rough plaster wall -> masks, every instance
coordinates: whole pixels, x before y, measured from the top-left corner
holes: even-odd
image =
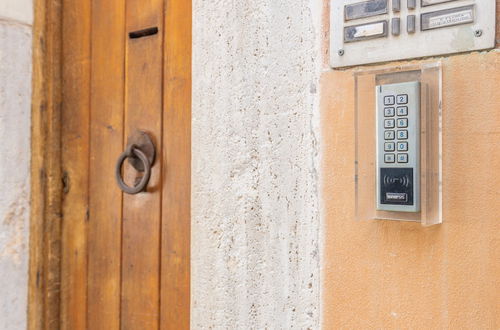
[[[234,329],[277,329],[284,328],[317,329],[319,324],[319,229],[317,165],[318,151],[317,123],[318,117],[318,81],[320,65],[321,0],[232,0],[212,1],[194,0],[193,85],[192,264],[192,327],[196,329],[207,328]]]
[[[31,27],[32,11],[31,4],[26,1],[1,1],[0,2],[0,140],[2,144],[0,151],[0,217],[0,330],[26,329],[28,264],[29,194],[30,130],[31,78]]]

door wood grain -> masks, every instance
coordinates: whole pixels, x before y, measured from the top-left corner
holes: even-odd
[[[62,227],[62,239],[61,292],[61,330],[86,329],[87,273],[87,226],[89,162],[90,114],[90,62],[91,5],[90,1],[66,1],[62,9],[62,41],[64,45],[71,45],[71,47],[63,47],[62,56],[64,60],[63,71],[62,93],[63,101],[61,133],[64,138],[61,142],[63,180]]]
[[[131,136],[136,129],[146,131],[152,138],[158,152],[146,192],[135,195],[124,195],[123,216],[122,275],[122,329],[158,329],[159,323],[160,273],[160,230],[161,208],[162,128],[162,81],[163,39],[161,33],[138,38],[126,38],[126,93],[125,136]],[[128,0],[126,8],[126,34],[152,27],[156,27],[163,32],[163,0]],[[125,169],[125,179],[132,185],[138,173],[130,166]]]
[[[162,266],[161,288],[161,329],[189,329],[190,323],[190,234],[191,230],[190,217],[191,171],[191,52],[192,45],[191,40],[192,13],[191,1],[173,0],[166,2],[165,28],[164,119],[164,176],[162,210]]]
[[[122,151],[123,143],[125,65],[125,0],[92,0],[91,69],[91,97],[89,175],[89,225],[88,236],[87,329],[116,330],[120,328],[122,223],[122,194],[114,179],[114,167],[116,160]]]
[[[60,325],[62,329],[106,329],[190,329],[190,241],[191,109],[191,1],[171,0],[61,0],[62,10],[61,35],[62,45],[62,92],[63,96],[61,122],[61,154],[63,178],[61,288],[61,306]],[[147,191],[135,195],[122,194],[114,179],[115,162],[126,147],[127,138],[137,130],[144,130],[151,136],[156,147],[156,157]],[[122,171],[126,182],[131,186],[140,174],[126,162]],[[130,38],[128,33],[141,30],[154,31],[157,27],[156,33]]]

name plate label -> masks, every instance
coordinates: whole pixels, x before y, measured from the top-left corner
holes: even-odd
[[[433,12],[422,14],[421,19],[421,28],[423,31],[428,30],[463,24],[474,23],[474,8],[471,4],[471,6],[467,6],[455,8]]]
[[[386,14],[388,10],[387,5],[387,0],[371,0],[369,1],[360,2],[352,4],[345,5],[344,12],[344,17],[345,21],[347,21],[366,17],[370,17],[383,14]]]
[[[421,4],[423,7],[438,4],[453,1],[458,1],[456,0],[422,0],[421,3]]]
[[[351,42],[382,37],[387,36],[387,21],[382,21],[378,22],[358,25],[354,26],[344,27],[344,42]]]

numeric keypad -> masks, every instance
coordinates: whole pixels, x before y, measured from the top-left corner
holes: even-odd
[[[408,139],[408,129],[403,129],[397,130],[397,133],[395,134],[394,128],[408,128],[408,112],[409,110],[407,105],[409,101],[407,94],[398,94],[394,95],[388,95],[384,97],[384,117],[396,117],[393,119],[384,119],[384,140],[396,140],[396,142],[386,142],[384,145],[384,153],[385,151],[384,160],[387,163],[408,163],[408,155],[409,149],[408,142],[404,141]],[[395,154],[387,152],[398,152],[396,157]]]

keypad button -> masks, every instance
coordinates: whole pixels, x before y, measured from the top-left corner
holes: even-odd
[[[409,139],[408,138],[408,131],[406,130],[398,130],[397,133],[397,138],[401,140]]]
[[[400,151],[408,151],[408,142],[398,142],[397,146],[397,150]]]
[[[395,96],[391,95],[392,96],[385,96],[384,99],[384,105],[394,105],[395,103]]]
[[[395,138],[395,132],[392,130],[386,130],[384,133],[385,140],[394,140]]]
[[[408,107],[406,106],[399,106],[401,107],[397,107],[397,115],[400,116],[407,116],[408,114]]]
[[[393,154],[386,154],[385,153],[384,158],[385,163],[395,163],[395,155]]]
[[[384,127],[387,128],[394,128],[395,126],[395,120],[393,119],[388,119],[384,120]]]
[[[404,128],[408,127],[408,119],[406,118],[402,118],[397,120],[397,127],[400,128]]]
[[[397,104],[407,104],[408,102],[408,95],[406,94],[400,94],[402,95],[397,95]]]
[[[384,108],[384,116],[387,117],[393,117],[395,114],[395,109],[392,107],[388,107]]]
[[[408,163],[408,154],[404,153],[399,153],[397,156],[397,162],[400,163]]]
[[[395,143],[393,142],[386,142],[384,145],[384,151],[395,151]]]

